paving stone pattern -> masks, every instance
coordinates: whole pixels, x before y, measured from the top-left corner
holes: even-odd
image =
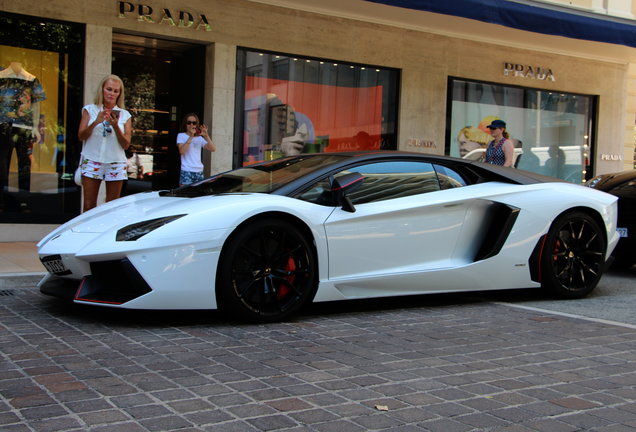
[[[267,325],[233,324],[214,312],[140,312],[72,305],[40,295],[34,287],[4,288],[0,300],[0,431],[18,431],[292,431],[347,432],[366,431],[636,431],[636,329],[536,312],[454,296],[433,296],[371,302],[342,303],[315,307],[291,322]]]

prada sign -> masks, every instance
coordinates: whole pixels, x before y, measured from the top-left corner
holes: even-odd
[[[211,31],[212,29],[205,15],[199,13],[196,17],[191,13],[183,10],[173,11],[167,8],[162,8],[155,10],[149,5],[124,1],[118,1],[118,18],[136,17],[137,21],[155,24],[160,24],[182,28],[193,28],[196,30]]]
[[[616,154],[602,154],[601,153],[600,158],[602,161],[621,161],[623,160],[622,155]]]
[[[437,147],[434,141],[430,140],[419,139],[413,138],[409,138],[411,139],[407,139],[406,143],[407,147],[420,148],[437,148]]]
[[[504,65],[504,76],[510,76],[531,79],[550,81],[557,81],[551,69],[542,67],[519,64],[515,64],[506,62]]]

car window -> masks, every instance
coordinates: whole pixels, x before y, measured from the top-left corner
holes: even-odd
[[[329,180],[326,178],[315,183],[303,192],[302,192],[294,197],[298,199],[316,204],[328,206],[335,206],[330,189],[330,185]]]
[[[413,161],[384,161],[357,166],[344,170],[334,175],[336,178],[356,171],[364,176],[364,180],[360,186],[348,195],[354,205],[380,201],[436,191],[442,189],[433,165],[429,163]],[[323,179],[313,185],[305,191],[296,197],[300,199],[323,205],[333,205],[329,191],[330,187],[328,179]],[[458,183],[458,181],[449,177],[449,182]]]
[[[332,154],[317,154],[286,158],[282,158],[267,162],[244,167],[218,174],[205,180],[170,191],[161,192],[162,196],[194,197],[225,193],[271,193],[288,184],[326,165],[342,160],[345,157]]]
[[[447,167],[440,165],[435,164],[434,167],[437,173],[437,174],[441,189],[449,189],[459,187],[466,186],[467,184],[460,174],[453,170]]]

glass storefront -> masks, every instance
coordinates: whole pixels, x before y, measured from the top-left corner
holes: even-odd
[[[0,216],[0,222],[41,223],[61,223],[76,215],[79,210],[80,191],[73,181],[73,173],[79,160],[79,145],[77,137],[81,106],[84,26],[75,24],[4,13],[0,13]]]
[[[0,25],[0,223],[61,223],[79,214],[81,190],[72,180],[82,146],[77,137],[84,91],[84,25],[1,12]],[[237,69],[233,167],[300,153],[397,149],[400,70],[383,67],[241,48],[237,50]],[[503,119],[516,146],[516,167],[580,184],[592,176],[597,96],[552,91],[448,77],[446,154],[473,159],[481,158],[490,139],[487,126],[493,119]],[[133,117],[132,155],[138,160],[139,170],[123,194],[144,190],[172,188],[178,184],[179,157],[175,141],[184,113],[204,114],[206,43],[175,41],[114,32],[112,71],[122,77],[126,85],[126,104]]]
[[[563,179],[575,183],[582,183],[591,176],[593,119],[595,118],[596,97],[592,96],[478,82],[455,78],[449,78],[449,99],[447,141],[447,155],[478,160],[482,158],[491,139],[487,126],[492,120],[499,119],[506,121],[507,130],[515,144],[515,164],[517,168]]]
[[[237,55],[238,70],[237,81],[237,108],[235,137],[236,147],[234,165],[241,166],[292,154],[341,151],[397,149],[398,70],[372,66],[345,63],[334,61],[239,49]]]
[[[125,85],[125,101],[127,110],[131,113],[133,130],[131,144],[127,152],[130,161],[128,176],[122,195],[126,195],[149,190],[171,189],[178,186],[180,166],[180,158],[175,139],[180,130],[182,117],[188,113],[193,112],[203,119],[205,60],[205,46],[203,45],[118,33],[113,33],[113,57],[112,72],[121,77]]]

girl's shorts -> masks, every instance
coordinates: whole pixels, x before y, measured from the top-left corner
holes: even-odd
[[[90,178],[108,181],[121,181],[127,179],[127,162],[110,162],[105,163],[93,161],[84,157],[82,160],[81,169],[82,176]]]
[[[188,185],[194,183],[195,183],[204,179],[203,173],[201,172],[193,172],[181,170],[180,173],[180,184],[183,185]]]

